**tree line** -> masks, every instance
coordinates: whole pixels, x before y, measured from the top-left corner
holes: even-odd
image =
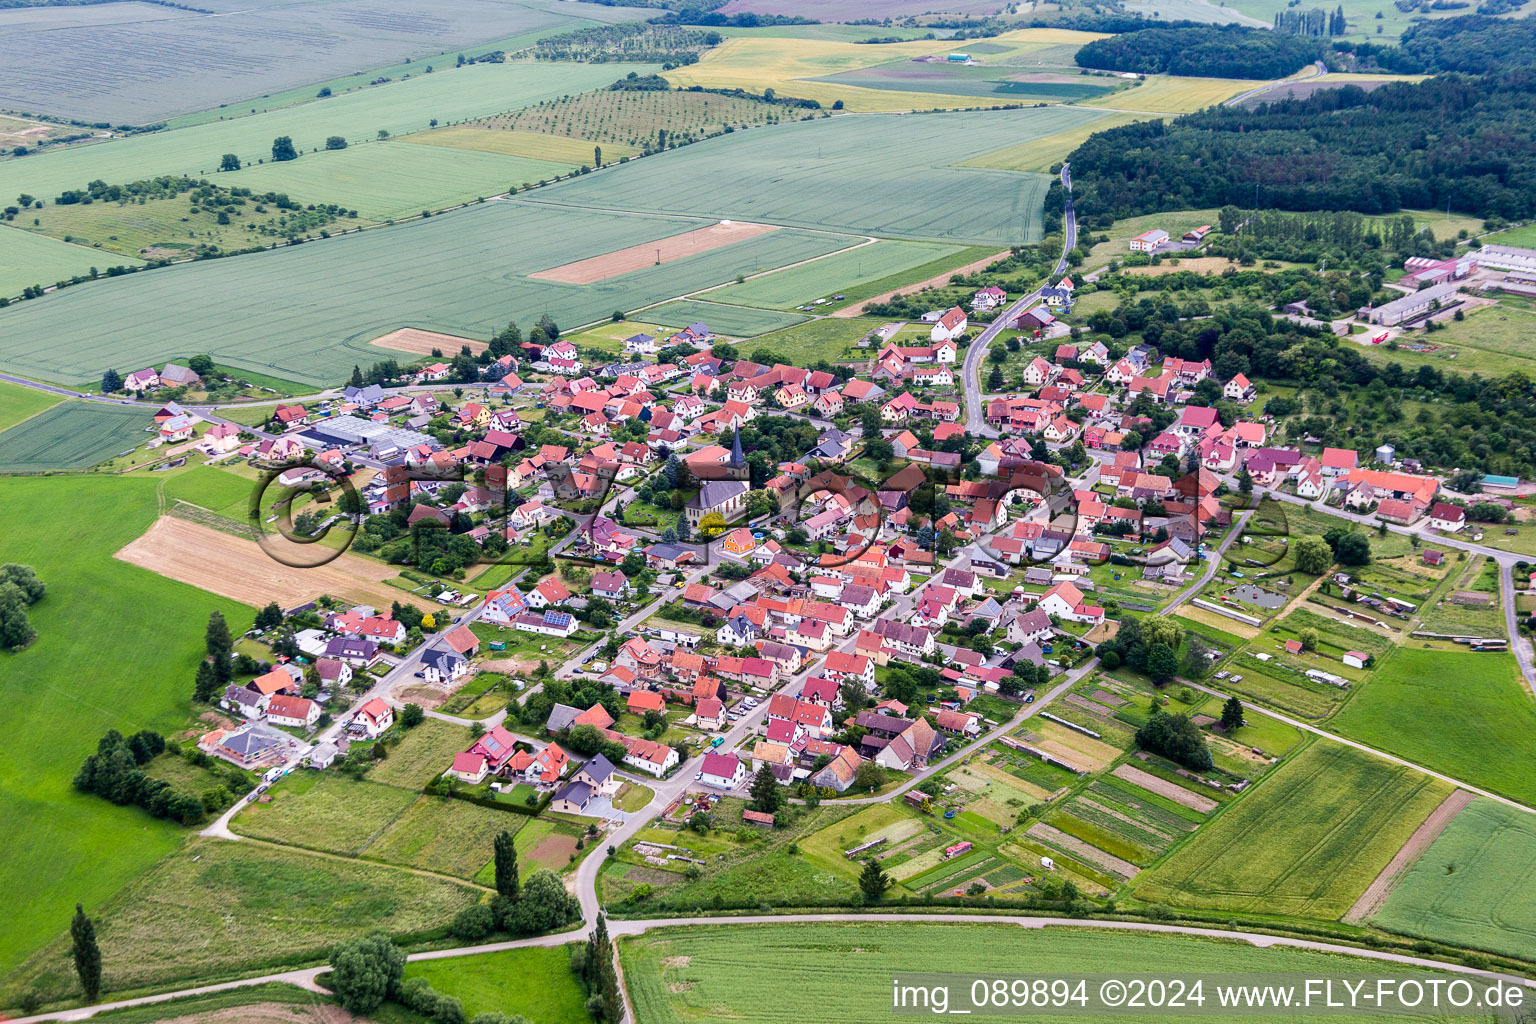
[[[1243,79],[1269,79],[1286,77],[1320,58],[1325,50],[1319,42],[1302,36],[1235,25],[1162,27],[1140,29],[1091,41],[1080,48],[1074,58],[1079,67],[1145,74],[1164,74]]]
[[[1142,122],[1097,133],[1071,154],[1078,215],[1092,224],[1165,210],[1224,206],[1276,208],[1291,211],[1344,210],[1383,214],[1405,208],[1445,208],[1513,220],[1536,216],[1536,77],[1513,72],[1482,78],[1448,75],[1420,83],[1392,82],[1369,92],[1353,85],[1261,105],[1253,110],[1217,106],[1167,122]]]

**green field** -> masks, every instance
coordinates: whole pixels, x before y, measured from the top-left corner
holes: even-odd
[[[93,380],[110,364],[128,369],[205,350],[220,363],[315,385],[337,384],[353,367],[397,354],[367,342],[403,325],[482,339],[514,318],[528,325],[549,310],[566,329],[752,272],[809,258],[850,245],[848,236],[792,230],[769,232],[722,248],[582,286],[532,278],[525,275],[689,230],[700,223],[693,218],[614,215],[502,200],[418,222],[229,259],[200,262],[92,284],[0,310],[0,367],[61,381]],[[786,323],[786,315],[746,309],[764,331]],[[167,307],[179,310],[175,319],[164,318]]]
[[[145,433],[144,428],[152,423],[151,410],[140,407],[67,400],[0,434],[0,472],[29,472],[64,469],[84,469],[145,442],[153,435]]]
[[[1340,745],[1319,742],[1287,760],[1242,798],[1217,815],[1136,886],[1137,898],[1181,906],[1326,918],[1336,918],[1349,908],[1427,815],[1451,791],[1448,785]]]
[[[516,129],[495,129],[478,125],[431,129],[399,139],[406,143],[498,154],[554,163],[566,169],[595,165],[595,140],[575,138]],[[607,142],[602,144],[602,155],[605,163],[616,163],[621,157],[639,156],[640,150],[633,146]],[[611,92],[604,90],[589,95],[636,95],[625,91]]]
[[[1536,839],[1536,815],[1479,798],[1467,806],[1403,876],[1371,923],[1385,929],[1440,941],[1490,950],[1529,960],[1536,956]]]
[[[1019,171],[1049,172],[1053,165],[1062,161],[1074,150],[1095,133],[1139,121],[1152,119],[1155,115],[1118,113],[1107,115],[1097,120],[1069,128],[1051,135],[1014,144],[964,161],[961,165]]]
[[[399,870],[250,843],[196,838],[140,876],[99,911],[97,928],[104,961],[104,990],[119,989],[324,958],[336,942],[377,928],[404,937],[442,930],[455,912],[479,899],[480,892],[467,886]],[[24,969],[44,991],[76,991],[66,935]]]
[[[488,197],[572,171],[577,165],[489,153],[448,149],[435,146],[404,145],[394,141],[350,146],[343,150],[307,154],[295,161],[261,165],[218,178],[219,184],[247,186],[259,192],[285,190],[310,201],[335,203],[357,211],[361,217],[375,221],[401,218],[484,197]]]
[[[645,321],[672,327],[682,327],[703,320],[713,332],[739,338],[752,337],[799,323],[805,322],[807,318],[799,314],[757,309],[698,300],[679,300],[643,310],[642,315]]]
[[[1351,972],[1370,976],[1403,973],[1396,965],[1274,946],[1263,950],[1249,945],[1167,935],[1135,934],[1057,927],[1027,931],[1011,925],[873,924],[775,924],[691,926],[685,929],[659,929],[621,943],[621,956],[637,1019],[652,1024],[733,1020],[818,1024],[874,1020],[892,1014],[892,971],[1019,977],[1083,973],[1143,974],[1149,966],[1166,975],[1271,972],[1302,977]],[[1299,1022],[1343,1021],[1350,1017],[1289,1012],[1284,1019]],[[1207,1005],[1199,1020],[1252,1021],[1254,1016],[1220,1015]],[[1040,1018],[1038,1012],[1003,1015],[994,1019],[1015,1021]],[[952,985],[968,996],[968,981]],[[952,1000],[949,1009],[964,1008]]]
[[[950,165],[1031,137],[1043,137],[1099,118],[1102,112],[1062,106],[1035,109],[902,115],[857,115],[792,123],[722,136],[630,164],[616,173],[583,177],[536,192],[533,201],[643,211],[700,214],[911,239],[1005,245],[1037,241],[1041,234],[1041,207],[1050,179],[1044,176]]]
[[[0,227],[0,296],[16,299],[26,287],[37,285],[48,287],[60,281],[88,273],[93,266],[101,269],[120,264],[139,265],[144,262],[136,258],[98,252],[83,246],[9,227]]]
[[[807,323],[785,329],[763,337],[760,344],[771,349],[777,358],[796,366],[806,366],[814,362],[824,360],[831,362],[857,361],[863,364],[872,357],[873,349],[859,349],[856,344],[883,322],[869,319],[823,317]]]
[[[24,420],[30,418],[59,403],[62,399],[57,395],[0,380],[0,434]]]
[[[235,153],[244,165],[270,159],[273,138],[288,135],[302,156],[288,166],[298,175],[311,150],[322,149],[328,136],[341,135],[351,142],[373,141],[380,129],[396,135],[427,129],[431,118],[445,124],[517,108],[562,95],[605,86],[619,76],[613,67],[571,62],[478,64],[443,74],[421,75],[380,88],[341,95],[320,102],[170,131],[137,135],[105,143],[58,150],[0,164],[0,194],[10,198],[23,191],[50,201],[65,188],[81,188],[96,178],[115,184],[161,174],[214,175],[222,154]],[[626,65],[643,73],[656,69],[648,65]],[[328,201],[326,196],[310,195],[306,202]]]
[[[533,947],[443,960],[415,962],[407,966],[405,978],[425,977],[438,993],[459,997],[468,1016],[491,1012],[523,1015],[532,1024],[571,1024],[587,1020],[584,988],[570,970],[570,946],[556,946],[544,948]]]
[[[710,292],[707,296],[712,300],[778,309],[791,309],[818,299],[829,299],[832,294],[846,292],[868,283],[918,268],[961,252],[960,248],[934,243],[882,241],[862,246],[799,266],[763,275],[744,282]]]
[[[1527,767],[1536,755],[1536,706],[1522,682],[1513,654],[1415,650],[1404,646],[1388,658],[1331,723],[1339,733],[1393,753],[1463,781],[1527,803],[1536,803],[1536,781]]]
[[[242,520],[246,518],[255,481],[220,468],[207,466],[197,466],[173,475],[167,473],[162,490],[166,497],[186,501],[224,516]]]
[[[10,893],[6,928],[0,930],[0,976],[65,929],[76,900],[94,909],[176,847],[185,830],[136,810],[75,792],[69,782],[106,729],[157,728],[174,734],[184,727],[194,668],[203,654],[202,628],[210,610],[221,609],[237,632],[249,625],[252,610],[112,558],[112,554],[147,529],[158,513],[153,479],[75,477],[9,479],[0,513],[0,560],[31,564],[48,586],[48,593],[29,613],[39,638],[20,654],[0,654],[0,691],[9,739],[0,749],[0,862]]]
[[[1519,227],[1508,229],[1489,236],[1484,239],[1484,243],[1520,247],[1527,247],[1536,246],[1536,224],[1526,224]]]

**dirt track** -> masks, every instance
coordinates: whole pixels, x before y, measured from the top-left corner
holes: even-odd
[[[676,235],[589,258],[530,274],[530,278],[576,284],[590,284],[655,265],[670,262],[709,251],[778,229],[775,225],[740,222],[720,222]]]
[[[395,600],[409,600],[422,607],[437,608],[436,603],[381,582],[399,574],[396,568],[346,553],[327,564],[314,568],[298,568],[279,563],[254,542],[173,516],[162,516],[143,534],[115,554],[117,558],[236,601],[258,607],[274,600],[284,607],[294,607],[325,593],[387,610]]]
[[[391,350],[426,356],[430,356],[434,348],[440,350],[445,358],[453,358],[465,344],[470,347],[472,354],[477,355],[489,346],[486,342],[440,333],[409,328],[402,328],[372,340],[370,344]]]
[[[863,315],[861,311],[865,305],[889,301],[895,294],[910,295],[924,288],[946,286],[952,276],[969,274],[982,269],[994,262],[1010,254],[1009,249],[943,273],[922,281],[857,302],[846,308],[831,313],[831,317],[844,318],[851,318]]]
[[[1475,797],[1473,793],[1457,788],[1435,809],[1415,831],[1378,876],[1343,917],[1342,921],[1347,924],[1362,924],[1380,909],[1399,880],[1452,821]]]
[[[323,1003],[317,997],[312,1005],[265,1002],[194,1013],[168,1018],[163,1024],[368,1024],[366,1018],[356,1017],[340,1007]]]

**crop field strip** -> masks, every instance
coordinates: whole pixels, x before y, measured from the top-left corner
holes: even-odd
[[[132,4],[0,11],[0,31],[11,44],[5,85],[0,88],[0,105],[100,122],[151,123],[173,115],[229,104],[306,85],[313,97],[316,79],[384,65],[439,48],[471,48],[499,37],[530,36],[643,17],[641,10],[537,0],[508,4],[479,0],[412,0],[358,3],[333,1],[298,5],[259,2],[217,11],[217,16],[159,6]],[[443,70],[452,69],[452,60],[438,62]],[[431,60],[415,65],[420,76]]]
[[[819,299],[828,299],[832,294],[853,291],[859,286],[919,268],[962,252],[962,248],[938,243],[879,241],[825,257],[800,266],[777,271],[706,293],[708,300],[777,309],[792,309]]]
[[[41,413],[63,401],[60,396],[21,385],[0,380],[0,435],[16,425]]]
[[[96,251],[90,248],[7,226],[0,226],[0,296],[15,298],[27,287],[37,285],[48,287],[59,281],[86,274],[93,266],[101,269],[118,264],[139,265],[143,263],[141,259]]]
[[[1400,975],[1409,970],[1398,965],[1276,946],[1268,948],[1180,936],[1109,932],[1063,927],[1024,929],[1011,925],[870,922],[862,924],[719,924],[655,930],[619,943],[626,981],[639,1020],[652,1024],[681,1024],[686,1021],[746,1019],[771,1024],[837,1024],[851,1020],[872,1020],[891,1012],[891,964],[905,964],[926,972],[1016,977],[1025,963],[1033,976],[1083,972],[1124,973],[1128,964],[1154,964],[1167,975],[1276,972],[1305,977],[1352,971],[1362,974]],[[1371,1019],[1301,1014],[1286,1018],[1304,1024]],[[1255,1018],[1215,1014],[1201,1019],[1224,1024]]]
[[[1536,947],[1536,815],[1480,797],[1463,810],[1400,879],[1370,923],[1390,931],[1478,948],[1528,959]]]
[[[577,170],[582,162],[576,164],[430,146],[407,145],[396,139],[381,143],[354,145],[342,150],[308,154],[294,161],[253,166],[216,177],[219,185],[248,187],[257,192],[286,192],[309,201],[333,203],[356,211],[371,222],[398,219],[506,192]]]
[[[8,473],[84,469],[148,440],[152,435],[143,432],[151,420],[150,409],[66,400],[0,433],[0,471]]]
[[[575,138],[516,129],[499,129],[471,124],[452,127],[442,127],[402,137],[397,142],[499,154],[558,164],[568,167],[595,166],[594,146],[601,145],[604,163],[613,163],[624,157],[632,157],[641,153],[637,147],[613,142],[603,142],[586,137]],[[598,95],[607,94],[605,90],[598,90]],[[613,95],[629,95],[622,92]]]
[[[122,183],[162,174],[215,177],[222,153],[235,153],[245,166],[270,159],[273,138],[288,135],[301,155],[286,168],[297,175],[303,161],[322,155],[327,137],[338,134],[351,142],[395,153],[393,145],[374,141],[380,129],[396,136],[424,130],[435,117],[442,125],[518,108],[549,98],[606,86],[618,75],[617,66],[542,62],[473,65],[307,104],[246,117],[63,149],[0,163],[0,194],[9,197],[24,191],[49,200],[67,188],[82,188],[93,179]],[[307,202],[329,202],[324,195],[305,196]],[[623,65],[644,72],[655,69],[648,65]]]
[[[785,229],[590,286],[529,280],[528,273],[699,227],[695,218],[594,213],[504,200],[418,222],[230,259],[199,262],[92,284],[0,310],[0,367],[64,383],[93,378],[109,366],[135,367],[206,350],[220,363],[320,386],[336,384],[358,363],[368,364],[381,355],[369,341],[404,326],[474,338],[486,338],[512,318],[527,323],[552,310],[566,328],[606,318],[616,309],[630,310],[765,268],[792,263],[855,244],[850,236]],[[743,310],[766,330],[795,321],[785,314]]]
[[[979,168],[960,168],[951,165],[1028,137],[1048,135],[1098,119],[1100,111],[1060,106],[1036,109],[903,115],[859,115],[813,120],[733,133],[638,161],[611,172],[561,182],[530,195],[528,202],[563,206],[693,214],[929,241],[1009,245],[1039,240],[1041,206],[1050,181],[1046,176]]]
[[[1434,807],[1449,793],[1450,787],[1411,770],[1378,761],[1346,747],[1319,741],[1288,760],[1204,827],[1138,884],[1137,897],[1184,906],[1336,918],[1348,909]]]

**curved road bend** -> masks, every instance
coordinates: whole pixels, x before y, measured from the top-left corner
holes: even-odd
[[[1013,302],[993,320],[967,349],[962,370],[962,379],[966,405],[966,431],[977,436],[995,437],[998,433],[985,425],[981,400],[983,392],[979,369],[989,344],[1018,316],[1040,297],[1040,288]],[[1065,274],[1068,255],[1076,245],[1077,231],[1071,189],[1070,164],[1064,164],[1060,173],[1060,179],[1067,191],[1064,213],[1064,229],[1063,252],[1056,265],[1053,276]]]

